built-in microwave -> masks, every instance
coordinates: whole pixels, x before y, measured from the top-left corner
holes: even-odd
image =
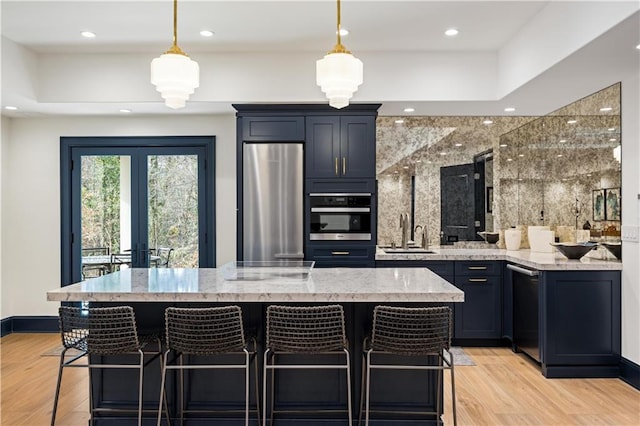
[[[320,241],[325,240],[371,240],[371,201],[372,197],[370,193],[310,193],[310,240]]]

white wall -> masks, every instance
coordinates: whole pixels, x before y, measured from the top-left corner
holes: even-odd
[[[5,153],[8,146],[10,122],[11,120],[3,116],[0,123],[0,319],[7,317],[3,309],[4,304],[4,300],[7,300],[4,295],[5,291],[5,287],[3,284],[3,275],[4,270],[3,265],[3,247],[5,246],[4,241],[3,225],[4,197],[4,185],[6,181],[5,175],[7,168],[7,161],[8,156]]]
[[[217,264],[235,260],[236,218],[235,116],[231,115],[219,116],[207,116],[99,118],[61,117],[11,119],[7,126],[3,117],[2,146],[2,249],[2,318],[18,315],[56,315],[58,303],[46,301],[45,291],[60,287],[60,188],[59,141],[61,136],[216,135],[216,230]]]
[[[622,226],[640,226],[640,120],[640,76],[632,75],[622,81],[622,211]],[[622,356],[640,365],[640,244],[636,242],[623,242],[622,251],[623,258],[622,285]]]

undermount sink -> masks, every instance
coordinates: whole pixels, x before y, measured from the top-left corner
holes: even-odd
[[[436,253],[433,251],[421,248],[382,248],[382,249],[385,253],[394,254],[431,254]]]

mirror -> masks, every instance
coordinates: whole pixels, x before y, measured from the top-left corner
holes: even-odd
[[[413,231],[417,225],[425,226],[430,245],[448,244],[455,241],[480,240],[477,231],[495,231],[517,225],[548,225],[580,230],[588,220],[596,237],[599,228],[604,233],[619,233],[619,214],[620,162],[613,157],[614,150],[620,151],[620,84],[616,84],[542,117],[401,117],[377,117],[378,245],[389,245],[400,242],[399,216],[405,213],[410,214]],[[610,197],[610,220],[605,218],[607,204],[596,200],[605,200],[606,191]],[[411,234],[414,241],[420,241],[421,235],[417,235]]]

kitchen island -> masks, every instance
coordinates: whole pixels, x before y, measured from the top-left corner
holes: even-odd
[[[350,345],[352,372],[352,395],[355,419],[357,418],[359,401],[362,340],[370,325],[373,306],[380,304],[411,306],[446,305],[464,301],[464,292],[426,268],[336,268],[316,269],[305,279],[290,276],[265,278],[260,280],[225,280],[220,269],[172,269],[154,268],[125,270],[47,292],[47,300],[62,302],[89,302],[91,306],[129,305],[134,307],[139,328],[149,330],[161,328],[164,320],[163,310],[168,306],[197,307],[236,304],[242,307],[245,326],[257,336],[260,355],[266,305],[272,304],[341,304],[345,309],[346,331]],[[284,408],[305,408],[307,401],[326,401],[318,408],[327,409],[343,408],[346,403],[339,372],[309,370],[292,374],[284,371],[277,380],[277,405]],[[373,390],[378,397],[377,404],[401,406],[405,409],[434,409],[437,396],[437,382],[432,372],[423,380],[412,380],[413,372],[394,372],[381,381],[385,385]],[[193,405],[200,408],[211,405],[211,401],[223,401],[225,406],[239,404],[243,393],[237,376],[220,373],[214,378],[205,371],[199,371],[186,382]],[[104,371],[100,377],[93,377],[92,384],[97,392],[94,403],[99,406],[134,405],[136,378]],[[159,391],[159,366],[153,362],[145,375],[145,407],[155,408]],[[278,416],[278,424],[345,424],[342,413],[308,418]],[[176,413],[178,384],[174,377],[169,377],[167,389],[171,413]],[[424,421],[408,418],[396,417],[386,422],[376,422],[371,424],[436,424],[435,416]],[[96,421],[97,426],[114,424],[122,419],[105,416]],[[215,425],[239,424],[235,419],[215,418]],[[198,419],[184,424],[205,424],[205,419]]]

